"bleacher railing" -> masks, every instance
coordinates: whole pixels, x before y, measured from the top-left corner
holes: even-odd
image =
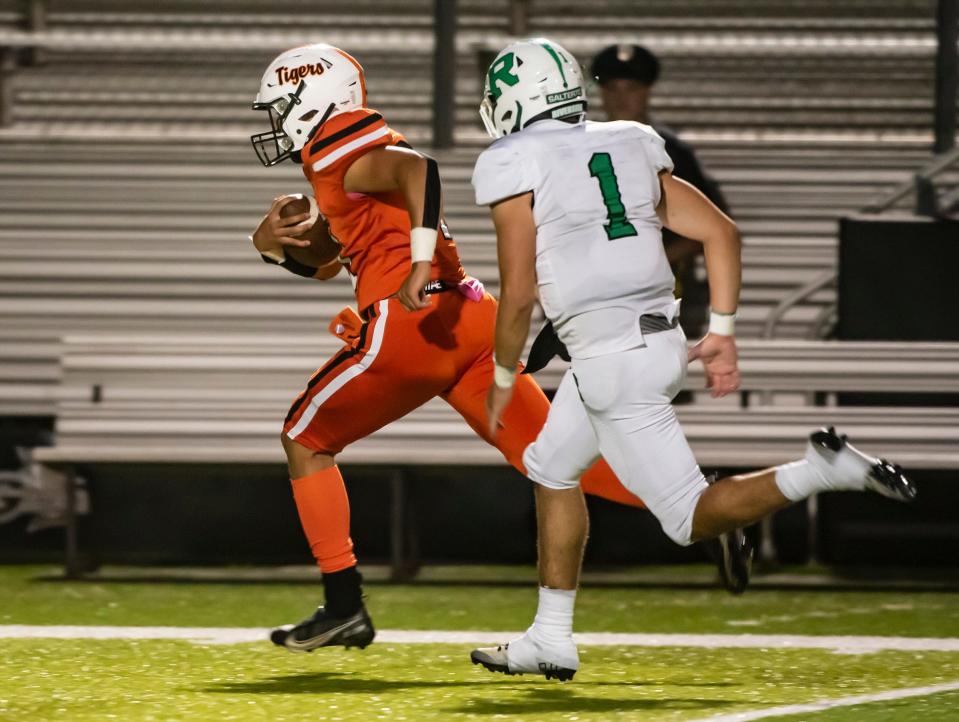
[[[946,193],[941,198],[937,198],[933,181],[938,177],[959,166],[959,147],[936,155],[907,181],[863,208],[861,212],[871,214],[879,214],[889,209],[912,193],[916,192],[916,202],[915,211],[917,215],[936,217],[946,216],[956,211],[956,207],[959,202],[959,185]]]

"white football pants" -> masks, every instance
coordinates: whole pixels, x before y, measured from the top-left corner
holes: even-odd
[[[574,359],[557,390],[545,426],[523,456],[529,478],[549,488],[562,489],[576,487],[582,474],[602,455],[625,486],[643,501],[660,522],[666,534],[679,545],[690,545],[694,509],[707,484],[682,431],[671,402],[680,389],[688,368],[685,337],[680,327],[671,330],[645,335],[645,347],[588,359]]]

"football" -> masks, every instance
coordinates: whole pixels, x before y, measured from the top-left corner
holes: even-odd
[[[280,209],[280,217],[287,217],[304,213],[310,213],[314,222],[311,228],[294,237],[310,240],[311,245],[305,248],[286,246],[286,253],[301,263],[318,268],[325,266],[335,260],[339,255],[341,247],[330,235],[327,221],[320,212],[315,199],[311,196],[305,196],[301,194],[294,194],[294,198]]]

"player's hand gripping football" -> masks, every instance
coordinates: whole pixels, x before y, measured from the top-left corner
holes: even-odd
[[[429,297],[425,290],[425,286],[429,283],[429,278],[431,270],[431,263],[427,261],[421,261],[413,264],[412,269],[398,292],[397,296],[404,308],[409,311],[415,311],[430,308],[431,304]]]
[[[688,359],[690,363],[697,359],[701,360],[704,367],[706,379],[706,388],[711,389],[713,398],[718,398],[737,390],[740,385],[740,376],[738,368],[738,355],[734,337],[730,336],[708,333],[705,337],[691,348],[688,352]]]
[[[258,225],[252,236],[254,247],[261,253],[269,256],[279,251],[282,258],[282,246],[292,246],[305,248],[310,246],[310,240],[294,237],[308,230],[312,225],[309,212],[283,217],[281,213],[282,208],[294,200],[302,197],[297,195],[284,195],[274,199],[269,210]]]

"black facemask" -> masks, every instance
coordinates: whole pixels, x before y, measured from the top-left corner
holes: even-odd
[[[300,153],[293,150],[293,141],[283,130],[283,124],[296,107],[300,104],[300,96],[305,86],[305,82],[300,82],[295,92],[285,97],[278,98],[269,103],[254,103],[251,107],[255,110],[268,111],[272,130],[256,134],[251,136],[251,142],[258,158],[264,166],[272,166],[284,160],[292,158]]]

